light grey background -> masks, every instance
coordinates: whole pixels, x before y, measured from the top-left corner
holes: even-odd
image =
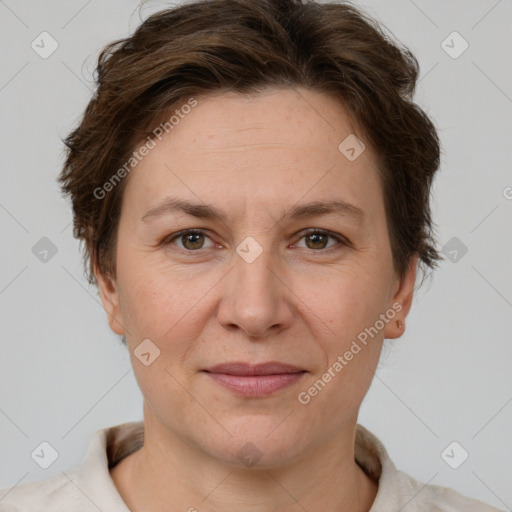
[[[512,253],[512,175],[510,171],[512,123],[512,0],[454,1],[374,0],[356,3],[383,22],[395,36],[416,54],[422,69],[416,100],[435,119],[443,144],[442,168],[435,184],[433,208],[441,247],[455,236],[468,250],[456,263],[447,259],[417,294],[404,337],[387,343],[376,377],[361,409],[360,422],[381,438],[397,466],[421,481],[449,487],[509,511],[512,506],[512,281],[510,265]],[[91,76],[99,50],[109,41],[128,35],[140,22],[136,1],[28,1],[0,0],[1,73],[0,84],[1,131],[1,177],[0,220],[2,231],[0,278],[0,302],[3,331],[0,356],[0,489],[48,477],[80,463],[93,433],[106,426],[142,419],[142,402],[125,349],[108,327],[96,290],[86,284],[77,242],[72,237],[70,207],[60,194],[55,180],[63,161],[61,140],[77,122],[90,97]],[[56,448],[60,457],[45,471],[29,455],[44,440]],[[458,469],[450,468],[440,454],[455,439],[470,455]],[[470,46],[459,58],[450,57],[440,44],[455,30]],[[30,47],[44,30],[58,42],[58,49],[45,60]],[[49,237],[58,253],[42,263],[31,250],[42,237]],[[141,11],[143,17],[167,4],[148,2]],[[446,42],[452,53],[461,49],[462,40],[452,36]]]

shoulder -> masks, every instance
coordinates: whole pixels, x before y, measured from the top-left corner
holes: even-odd
[[[134,422],[103,429],[96,432],[90,441],[87,452],[81,464],[73,469],[64,471],[57,475],[38,481],[17,485],[11,488],[0,490],[0,512],[39,512],[46,510],[53,512],[67,512],[72,511],[89,512],[101,510],[112,512],[129,512],[119,494],[111,477],[109,468],[120,458],[126,456],[130,450],[138,449],[142,442],[143,428],[141,422]]]
[[[469,498],[449,488],[422,483],[395,467],[381,441],[373,434],[358,423],[356,431],[355,457],[357,462],[364,471],[378,483],[378,491],[370,512],[395,512],[401,510],[412,512],[500,512],[500,510],[477,500]]]
[[[51,508],[52,512],[63,512],[66,510],[70,510],[69,506],[84,507],[84,502],[73,488],[72,482],[76,474],[76,470],[72,470],[67,473],[68,479],[64,473],[42,480],[19,485],[13,488],[0,490],[0,512],[34,512],[37,510],[46,510]],[[79,509],[87,512],[88,507]]]
[[[467,497],[450,488],[434,485],[427,485],[418,481],[409,475],[401,471],[397,471],[397,484],[402,500],[403,506],[409,504],[407,510],[418,512],[503,512],[498,509],[475,499]]]

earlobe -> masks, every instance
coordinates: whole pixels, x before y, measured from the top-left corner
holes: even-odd
[[[98,283],[101,300],[106,313],[111,330],[118,335],[125,335],[125,329],[123,325],[119,303],[119,296],[116,284],[114,280],[110,275],[104,274],[95,266],[94,269],[94,274]]]
[[[418,254],[411,258],[408,270],[399,282],[398,287],[392,299],[392,307],[397,312],[393,321],[389,322],[386,326],[384,333],[385,338],[390,339],[394,339],[399,337],[405,332],[405,319],[411,307],[412,303],[414,288],[416,280],[416,276],[418,261]]]

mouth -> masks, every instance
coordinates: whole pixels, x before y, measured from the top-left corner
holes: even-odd
[[[239,362],[231,362],[217,365],[202,371],[217,383],[238,395],[254,398],[263,397],[276,393],[281,390],[290,386],[299,381],[307,371],[293,365],[276,362],[271,362],[254,365],[249,363]]]

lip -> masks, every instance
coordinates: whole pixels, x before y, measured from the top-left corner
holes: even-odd
[[[255,365],[243,362],[232,362],[216,365],[203,371],[205,374],[224,387],[229,389],[237,394],[254,398],[268,396],[292,385],[302,378],[306,371],[293,365],[276,362],[268,362]]]
[[[207,368],[205,371],[212,373],[245,376],[258,376],[282,374],[298,373],[304,371],[304,370],[293,365],[274,361],[264,363],[256,364],[241,362],[231,362],[219,364],[210,368]]]

